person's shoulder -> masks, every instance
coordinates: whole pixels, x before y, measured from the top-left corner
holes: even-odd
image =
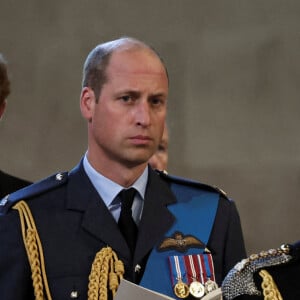
[[[176,184],[181,185],[188,188],[193,188],[203,190],[220,194],[221,197],[225,199],[229,199],[226,193],[221,189],[216,186],[211,185],[195,180],[187,178],[169,174],[168,172],[164,170],[164,171],[155,170],[160,177],[167,182],[171,184]]]
[[[230,300],[236,298],[240,295],[259,296],[266,292],[269,287],[274,288],[273,282],[276,282],[276,290],[278,289],[284,299],[299,299],[298,297],[293,298],[293,296],[300,296],[300,285],[295,284],[300,274],[300,240],[292,244],[284,244],[277,248],[266,250],[253,254],[237,263],[229,272],[226,276],[222,284],[222,290],[225,297]]]
[[[3,180],[9,182],[13,182],[15,181],[22,182],[29,184],[32,182],[28,182],[30,181],[24,179],[7,173],[1,170],[0,171],[0,175],[1,181]]]
[[[0,200],[0,214],[6,214],[11,208],[14,204],[21,200],[26,200],[30,198],[35,197],[64,185],[68,180],[68,172],[59,172],[37,182],[16,191],[6,196]]]
[[[32,182],[29,181],[15,176],[7,173],[0,170],[0,199],[6,195],[31,184]]]

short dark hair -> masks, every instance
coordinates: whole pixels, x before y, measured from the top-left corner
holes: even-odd
[[[7,67],[7,63],[5,59],[1,53],[0,54],[0,104],[4,102],[7,97],[10,93],[10,81],[8,76]]]
[[[117,50],[143,49],[148,49],[157,55],[161,61],[165,69],[168,77],[167,69],[163,61],[157,52],[152,48],[143,42],[131,37],[121,37],[121,38],[101,44],[97,45],[88,55],[84,64],[83,73],[82,87],[90,87],[94,91],[97,102],[100,95],[103,84],[107,83],[107,78],[106,69],[109,63],[112,54]]]

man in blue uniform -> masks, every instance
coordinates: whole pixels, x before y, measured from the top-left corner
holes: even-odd
[[[107,291],[106,281],[109,270],[135,283],[173,297],[186,298],[196,292],[204,295],[219,284],[236,262],[246,256],[239,217],[234,203],[218,190],[206,185],[154,171],[148,165],[148,161],[157,148],[163,133],[166,115],[169,82],[165,65],[155,51],[141,41],[125,37],[99,45],[90,52],[84,66],[80,106],[82,115],[87,122],[88,136],[88,150],[77,166],[68,173],[58,173],[13,194],[1,200],[0,221],[0,283],[1,299],[8,300],[34,299],[34,294],[49,299],[89,299],[111,299],[110,286]],[[129,197],[123,196],[134,188],[130,203]],[[110,263],[113,259],[118,261],[115,270]],[[124,264],[125,270],[123,275],[118,259]],[[196,284],[197,289],[188,290]]]

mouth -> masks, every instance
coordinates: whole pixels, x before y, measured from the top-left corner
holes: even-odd
[[[147,145],[151,143],[152,141],[152,139],[148,136],[140,135],[136,135],[138,136],[134,136],[130,138],[130,141],[135,145]]]

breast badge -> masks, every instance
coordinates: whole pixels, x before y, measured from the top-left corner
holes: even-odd
[[[205,249],[205,244],[201,241],[195,237],[191,235],[185,235],[182,233],[178,231],[176,231],[173,235],[173,236],[165,238],[159,246],[158,251],[162,252],[164,251],[175,250],[182,253],[186,252],[188,249],[192,248],[196,248]]]

